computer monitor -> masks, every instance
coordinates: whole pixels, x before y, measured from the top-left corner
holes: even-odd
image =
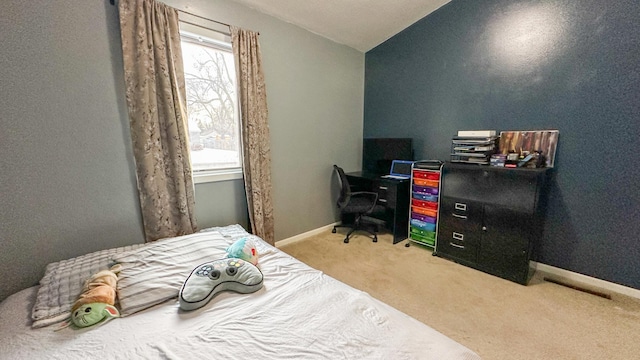
[[[388,174],[393,160],[413,160],[412,138],[363,138],[362,171],[377,174]]]

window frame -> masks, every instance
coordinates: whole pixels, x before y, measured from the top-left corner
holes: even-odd
[[[226,168],[201,170],[192,171],[192,176],[194,184],[206,183],[224,181],[243,179],[243,165],[244,159],[243,155],[241,122],[237,97],[234,102],[235,108],[235,115],[238,127],[239,145],[239,166]],[[181,42],[188,42],[200,45],[204,45],[217,50],[231,53],[233,57],[232,45],[230,41],[224,41],[215,39],[188,30],[180,29],[180,38]],[[191,158],[191,147],[189,147],[189,153]],[[237,81],[236,83],[236,93],[237,95]],[[189,138],[189,144],[191,144]]]

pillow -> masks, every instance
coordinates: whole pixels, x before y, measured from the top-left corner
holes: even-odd
[[[219,231],[208,231],[177,237],[159,240],[148,244],[144,247],[115,256],[114,260],[122,266],[119,275],[117,290],[121,316],[127,316],[178,296],[180,288],[194,268],[203,263],[225,257],[225,248],[231,244],[231,239],[224,237]]]
[[[98,251],[80,256],[48,264],[43,277],[40,281],[40,285],[32,312],[33,328],[43,327],[63,321],[70,316],[72,306],[82,291],[85,281],[97,272],[109,269],[113,264],[112,257],[116,254],[134,250],[144,246],[145,244],[134,245]]]
[[[199,231],[202,232],[208,232],[215,231],[220,233],[226,238],[231,239],[230,244],[244,237],[248,238],[252,240],[255,247],[260,256],[271,253],[277,251],[275,247],[267,243],[259,237],[255,235],[249,233],[240,225],[238,224],[228,225],[229,226],[205,228]]]

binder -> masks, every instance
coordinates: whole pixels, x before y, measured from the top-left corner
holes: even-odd
[[[494,136],[460,136],[460,134],[466,132],[458,132],[459,135],[452,138],[451,157],[450,161],[475,164],[488,165],[490,162],[491,155],[497,152],[498,146],[498,137]]]

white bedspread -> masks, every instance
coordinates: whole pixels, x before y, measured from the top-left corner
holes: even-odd
[[[264,275],[264,288],[253,294],[222,293],[201,309],[190,312],[179,311],[177,300],[172,300],[125,318],[114,319],[99,327],[80,330],[68,328],[55,332],[52,327],[31,329],[30,314],[37,288],[29,288],[13,295],[0,304],[0,359],[275,359],[480,359],[477,355],[444,335],[362,292],[346,285],[302,263],[282,252],[274,249],[260,258],[260,267]]]

